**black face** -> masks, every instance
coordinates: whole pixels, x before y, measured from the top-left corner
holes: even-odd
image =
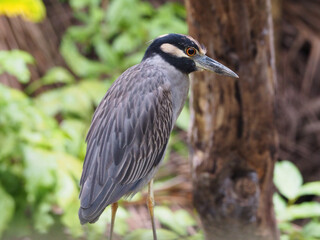
[[[160,55],[163,59],[181,71],[188,74],[192,72],[197,70],[195,62],[191,59],[186,56],[187,57],[176,56],[162,51],[160,46],[166,43],[170,44],[176,47],[184,52],[188,47],[192,47],[196,49],[198,51],[200,51],[198,45],[186,36],[177,34],[169,34],[162,37],[158,38],[153,41],[146,51],[142,61],[155,55],[156,54]]]

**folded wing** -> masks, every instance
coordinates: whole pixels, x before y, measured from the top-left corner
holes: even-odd
[[[80,183],[81,187],[80,196],[81,207],[79,213],[81,223],[92,222],[96,221],[106,206],[119,200],[123,195],[134,194],[144,185],[145,185],[163,157],[172,127],[172,106],[171,95],[165,77],[159,72],[145,66],[143,72],[140,65],[136,65],[121,75],[109,90],[96,110],[87,137],[87,151]],[[145,80],[139,82],[139,78]]]

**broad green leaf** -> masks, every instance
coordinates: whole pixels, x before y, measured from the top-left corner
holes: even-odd
[[[12,153],[17,151],[16,146],[17,137],[14,132],[12,132],[8,134],[2,134],[0,130],[0,146],[7,146],[5,147],[0,148],[0,162],[4,159],[10,156],[12,156]],[[0,127],[2,122],[0,118]],[[1,110],[0,113],[1,115]]]
[[[107,80],[103,81],[95,80],[82,80],[79,84],[79,88],[81,88],[91,99],[95,105],[96,106],[99,104],[103,97],[104,96],[111,85],[112,83],[112,81]]]
[[[277,215],[277,216],[284,212],[286,209],[287,205],[284,199],[277,193],[276,192],[273,196],[273,202],[275,211]]]
[[[98,31],[96,26],[92,24],[88,24],[90,25],[78,26],[72,26],[68,28],[67,34],[69,34],[72,39],[73,40],[77,42],[84,43],[89,39]]]
[[[93,43],[96,51],[100,59],[107,64],[111,68],[118,67],[117,65],[121,64],[120,63],[120,58],[119,54],[117,54],[109,43],[104,39],[103,39],[101,35],[97,35],[93,40]]]
[[[199,232],[195,234],[185,239],[188,240],[205,240],[204,236],[202,232]]]
[[[294,226],[289,222],[283,221],[279,221],[278,224],[278,228],[279,228],[281,232],[290,232],[294,231]]]
[[[280,240],[290,240],[290,237],[287,235],[281,235],[280,238]]]
[[[124,237],[124,240],[142,240],[153,239],[153,235],[152,230],[148,229],[139,229],[134,231],[128,235]],[[163,229],[157,229],[157,236],[158,240],[175,240],[179,239],[179,236],[175,233],[171,231]]]
[[[68,153],[72,154],[74,156],[81,156],[83,149],[81,148],[85,148],[85,138],[88,128],[88,127],[83,121],[75,119],[67,119],[62,121],[60,125],[61,129],[65,131],[68,135],[69,136],[66,140],[66,146]]]
[[[282,221],[291,221],[297,219],[311,218],[316,217],[320,217],[320,203],[316,202],[304,202],[304,203],[292,205],[287,208],[283,214],[280,215],[282,216],[278,216],[278,219]]]
[[[123,33],[115,40],[112,46],[117,52],[121,53],[130,52],[136,49],[141,43],[138,39],[138,42],[136,37],[127,33]]]
[[[280,193],[290,200],[294,200],[298,195],[301,186],[303,181],[301,173],[299,171],[296,166],[292,163],[288,161],[280,161],[282,162],[277,162],[275,166],[274,177],[274,182]]]
[[[182,110],[176,122],[176,125],[183,130],[187,132],[189,130],[190,122],[190,113],[189,108],[185,105]]]
[[[81,171],[82,169],[82,164],[80,160],[66,153],[60,152],[55,152],[51,154],[52,156],[52,158],[54,158],[58,165],[58,169],[62,171],[68,172],[72,177],[78,180],[80,180]]]
[[[28,69],[27,64],[32,64],[34,63],[34,59],[29,53],[19,50],[13,50],[9,51],[0,51],[0,73],[1,75],[4,71],[16,77],[19,81],[23,83],[27,83],[30,79],[30,73]]]
[[[54,116],[59,113],[62,113],[64,116],[75,115],[84,119],[88,119],[91,118],[92,104],[88,95],[80,86],[76,84],[56,89],[43,93],[36,97],[35,102],[38,108],[40,109],[49,116]]]
[[[79,221],[78,215],[78,211],[80,206],[79,201],[77,198],[76,201],[73,202],[65,209],[61,220],[65,227],[66,226],[67,227],[73,237],[77,238],[82,236],[84,231],[84,230]]]
[[[73,9],[74,11],[78,11],[88,6],[89,6],[89,5],[91,1],[89,0],[70,0],[70,5]]]
[[[140,51],[138,52],[137,52],[128,56],[126,56],[126,58],[122,60],[122,64],[124,68],[128,68],[141,62],[142,59],[144,55],[144,52]]]
[[[54,220],[52,216],[50,214],[51,209],[51,205],[45,201],[44,201],[38,206],[33,216],[35,226],[35,229],[41,233],[45,233],[49,230],[47,229],[54,224]]]
[[[175,220],[181,225],[185,227],[185,228],[196,225],[196,220],[195,222],[194,218],[188,213],[189,212],[183,209],[179,209],[181,210],[177,210],[174,214]]]
[[[65,169],[62,169],[57,172],[58,182],[56,192],[56,196],[58,205],[64,210],[67,210],[73,202],[77,201],[78,189],[76,185],[75,181],[72,177]]]
[[[168,152],[169,151],[173,150],[178,153],[182,156],[187,158],[189,153],[189,151],[188,147],[184,141],[181,141],[181,137],[178,135],[176,131],[173,131],[169,140],[168,148]]]
[[[32,222],[30,218],[30,215],[26,215],[24,206],[21,206],[21,203],[19,203],[18,198],[15,199],[16,203],[16,208],[12,219],[5,232],[6,239],[22,239],[26,236],[30,236],[34,230],[29,226],[33,223]]]
[[[8,102],[13,101],[20,101],[27,100],[27,96],[22,92],[15,89],[13,89],[2,84],[0,84],[0,92],[1,96],[0,100],[0,104],[8,104]]]
[[[310,182],[303,185],[302,185],[300,189],[299,188],[298,196],[311,195],[315,195],[320,196],[320,181],[315,181],[317,182]]]
[[[11,195],[10,196],[0,184],[0,210],[1,214],[0,221],[0,239],[1,237],[1,236],[8,225],[13,216],[15,207],[15,203],[14,200]]]
[[[46,14],[45,7],[42,1],[40,0],[1,0],[0,3],[0,15],[5,15],[9,17],[12,17],[20,15],[21,16],[27,20],[35,22],[39,22],[40,21],[44,18]]]
[[[320,238],[320,222],[318,221],[313,220],[311,221],[307,224],[304,226],[302,231],[304,236]]]
[[[75,82],[75,80],[71,73],[69,71],[62,67],[53,67],[43,76],[41,80],[43,84],[63,83],[65,83],[70,84]]]
[[[82,55],[79,51],[75,43],[70,37],[66,35],[62,40],[61,46],[60,47],[60,51],[66,62],[73,72],[77,74],[78,76],[83,77],[89,77],[87,76],[94,77],[98,76],[101,74],[107,74],[110,69],[105,65],[97,61],[94,61],[87,58]]]
[[[174,213],[168,207],[160,206],[156,206],[155,209],[155,217],[164,225],[180,235],[185,235],[187,234],[187,230],[185,226],[175,218]]]
[[[36,201],[37,197],[39,197],[46,188],[48,190],[54,186],[56,178],[57,164],[56,160],[52,154],[52,152],[38,148],[33,148],[30,146],[26,146],[24,149],[24,165],[25,163],[24,175],[26,183],[26,189],[28,197],[28,201],[32,203]]]

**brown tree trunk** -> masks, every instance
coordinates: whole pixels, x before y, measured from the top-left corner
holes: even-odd
[[[206,239],[211,240],[269,240],[279,239],[275,221],[272,201],[273,187],[272,181],[274,164],[276,160],[277,138],[274,122],[274,100],[276,79],[275,71],[272,22],[270,0],[243,1],[235,0],[186,0],[190,33],[208,48],[208,55],[216,59],[232,69],[239,75],[241,79],[232,79],[205,72],[198,73],[193,76],[191,99],[192,124],[191,139],[192,148],[193,186],[194,203],[202,221]]]
[[[35,59],[36,63],[35,65],[30,66],[31,77],[31,81],[38,79],[44,75],[47,70],[55,66],[60,66],[67,67],[58,50],[61,38],[64,32],[72,22],[72,13],[68,4],[53,0],[48,0],[44,2],[46,6],[47,16],[41,23],[33,23],[25,20],[19,17],[15,17],[9,18],[4,16],[0,16],[0,50],[9,50],[18,49],[26,51],[32,55]],[[2,74],[0,77],[0,82],[14,88],[21,89],[22,87],[15,77],[7,74]]]

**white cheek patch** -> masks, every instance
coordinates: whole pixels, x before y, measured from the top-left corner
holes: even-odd
[[[188,57],[183,50],[180,49],[173,45],[168,43],[165,43],[161,45],[160,48],[163,52],[170,54],[177,57]]]

